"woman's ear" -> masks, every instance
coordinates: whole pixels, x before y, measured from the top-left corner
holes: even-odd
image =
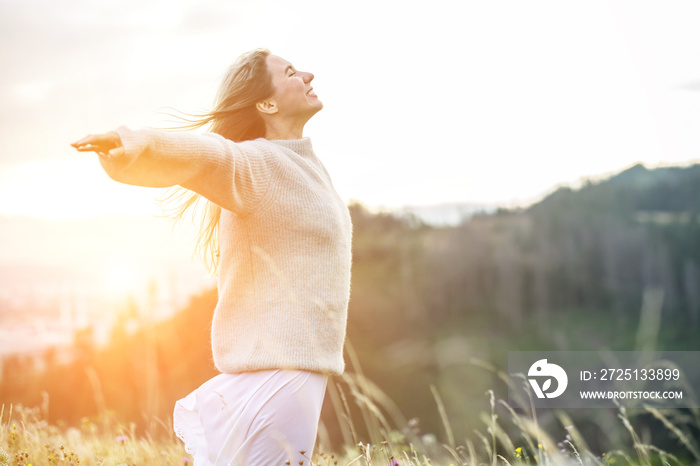
[[[256,107],[259,112],[270,115],[278,112],[278,108],[274,100],[265,100],[257,103]]]

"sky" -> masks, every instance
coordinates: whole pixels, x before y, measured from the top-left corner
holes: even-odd
[[[579,1],[416,1],[226,0],[0,0],[0,214],[61,218],[154,213],[157,190],[121,185],[107,178],[93,155],[74,152],[69,143],[89,133],[108,131],[120,125],[162,127],[177,123],[168,112],[196,113],[210,107],[223,72],[242,52],[263,46],[316,76],[312,85],[326,107],[308,123],[305,132],[330,173],[341,196],[376,208],[460,202],[510,206],[531,204],[562,184],[575,186],[584,179],[600,179],[639,162],[652,166],[691,163],[700,159],[700,27],[700,2],[685,0],[669,2],[601,0]]]

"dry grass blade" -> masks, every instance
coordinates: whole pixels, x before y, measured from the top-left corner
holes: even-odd
[[[499,455],[497,455],[498,460],[499,459],[505,464],[509,466],[511,466],[509,462],[503,456]]]
[[[653,451],[659,454],[662,459],[669,458],[676,462],[676,463],[680,463],[680,461],[676,456],[657,447],[656,446],[643,444],[642,447],[645,448],[650,451]]]
[[[646,466],[651,466],[650,458],[645,448],[643,447],[641,442],[633,427],[629,421],[626,415],[626,411],[624,407],[620,405],[619,410],[618,418],[622,421],[623,425],[627,430],[630,434],[633,440],[633,444],[638,456],[640,463]]]
[[[649,406],[645,406],[645,410],[652,414],[657,419],[661,421],[667,429],[672,432],[691,453],[696,461],[700,462],[700,453],[689,437],[684,434],[680,429],[671,422],[657,409]]]
[[[446,433],[448,440],[448,444],[453,448],[455,448],[455,442],[454,437],[451,426],[447,417],[447,414],[443,403],[435,386],[431,384],[430,388],[437,405],[439,413],[446,431]]]
[[[476,452],[473,443],[469,440],[467,438],[466,442],[469,460],[469,464],[474,465],[478,463]]]
[[[491,427],[492,433],[495,437],[501,444],[506,451],[511,452],[515,451],[515,447],[510,438],[507,434],[501,427],[496,420],[495,420],[485,412],[481,414],[481,419],[486,425]],[[494,446],[495,449],[495,443]]]
[[[494,454],[491,449],[489,441],[486,438],[481,432],[474,430],[475,433],[479,438],[482,442],[485,448],[485,450],[489,458],[490,462],[493,462]]]

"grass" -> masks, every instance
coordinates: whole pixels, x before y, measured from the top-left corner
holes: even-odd
[[[313,466],[356,465],[422,466],[571,465],[669,465],[700,464],[700,454],[695,440],[666,414],[658,410],[648,409],[677,440],[686,460],[647,443],[635,430],[624,407],[618,409],[619,428],[626,434],[630,446],[598,453],[593,452],[567,413],[563,411],[555,412],[557,420],[566,433],[562,438],[553,438],[542,426],[534,409],[517,409],[496,398],[492,390],[485,393],[484,404],[486,409],[482,414],[483,429],[474,431],[473,439],[456,440],[450,426],[449,413],[441,401],[438,391],[432,387],[437,409],[443,422],[444,433],[421,433],[417,421],[405,419],[390,399],[360,373],[347,373],[329,386],[329,394],[345,441],[340,448],[331,449],[324,424],[320,426],[316,452],[303,454],[306,460],[297,464]],[[79,465],[192,465],[192,459],[175,436],[169,424],[156,419],[154,432],[140,437],[135,434],[135,424],[124,425],[117,422],[113,413],[105,412],[95,419],[83,419],[80,427],[65,427],[47,424],[41,409],[17,406],[3,407],[0,411],[0,466]],[[359,419],[368,438],[358,439]],[[444,437],[446,443],[440,443],[437,437]]]
[[[91,419],[83,418],[80,428],[72,427],[66,428],[48,424],[42,417],[39,408],[28,408],[20,406],[3,406],[0,412],[0,466],[79,465],[175,465],[192,464],[192,460],[184,452],[183,447],[172,438],[168,439],[139,438],[134,434],[135,425],[125,426],[114,422],[114,416],[108,412],[101,414],[100,419]]]

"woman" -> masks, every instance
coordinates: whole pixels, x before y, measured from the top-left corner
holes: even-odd
[[[313,74],[296,70],[289,62],[262,49],[244,54],[229,70],[220,88],[215,109],[191,126],[211,125],[211,133],[203,134],[149,130],[133,131],[123,127],[113,132],[88,136],[72,144],[79,151],[95,151],[109,177],[124,183],[149,187],[181,186],[210,201],[200,234],[200,244],[218,266],[218,301],[214,314],[211,334],[214,362],[221,373],[175,404],[174,427],[198,465],[264,465],[307,464],[314,446],[328,374],[341,374],[344,368],[343,350],[350,285],[351,239],[352,227],[347,207],[334,189],[329,176],[303,132],[306,122],[324,106],[311,88]],[[184,200],[183,210],[192,205],[194,198]]]

